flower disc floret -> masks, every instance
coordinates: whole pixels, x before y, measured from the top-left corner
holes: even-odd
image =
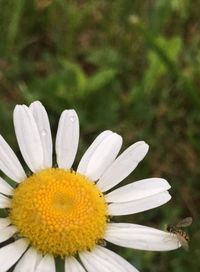
[[[107,206],[103,195],[98,189],[96,185],[86,177],[75,172],[69,171],[63,169],[51,168],[36,173],[29,177],[20,184],[15,191],[11,203],[10,217],[12,223],[17,226],[21,236],[28,238],[31,244],[36,248],[43,253],[49,253],[62,256],[74,255],[78,252],[94,248],[97,242],[103,238],[105,233],[107,214]]]

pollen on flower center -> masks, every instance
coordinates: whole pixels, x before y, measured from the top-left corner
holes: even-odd
[[[12,223],[17,226],[20,235],[29,239],[31,244],[40,251],[44,253],[49,253],[62,256],[69,255],[73,255],[81,251],[91,249],[95,246],[98,241],[103,238],[106,226],[107,206],[103,195],[98,189],[96,185],[84,176],[80,174],[62,169],[52,168],[34,174],[21,183],[16,189],[11,202],[10,217]]]

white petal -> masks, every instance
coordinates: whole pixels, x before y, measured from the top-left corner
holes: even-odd
[[[35,271],[36,272],[56,272],[55,262],[53,256],[51,255],[45,255],[40,262],[37,267]]]
[[[0,208],[9,208],[10,206],[10,199],[5,196],[1,194],[0,195]]]
[[[171,188],[170,187],[169,183],[165,180],[160,178],[148,178],[150,179],[145,179],[137,181],[119,188],[113,191],[106,195],[106,198],[107,202],[126,202],[141,199],[158,194],[167,190]]]
[[[5,180],[0,177],[0,193],[7,195],[12,195],[13,193],[13,187],[8,184]]]
[[[120,256],[113,252],[105,248],[99,246],[95,246],[97,247],[91,252],[84,252],[80,254],[80,258],[84,265],[88,271],[89,272],[135,272],[139,271],[135,268],[124,259]]]
[[[13,271],[14,272],[35,272],[36,267],[41,260],[42,259],[42,255],[37,252],[36,250],[31,247],[27,250],[27,251],[19,261],[15,267]]]
[[[132,145],[128,148],[113,162],[100,179],[97,184],[101,191],[106,191],[110,189],[116,185],[129,175],[137,166],[140,161],[144,158],[148,151],[149,147],[145,142],[141,141]]]
[[[52,139],[49,121],[47,113],[43,105],[38,101],[34,101],[29,107],[31,110],[37,126],[40,136],[43,149],[43,164],[44,168],[51,168],[52,166]]]
[[[0,235],[0,243],[1,243],[7,240],[11,237],[17,232],[18,232],[18,229],[14,226],[8,226],[1,230]]]
[[[113,133],[112,131],[106,130],[97,136],[96,138],[86,151],[83,156],[78,166],[77,171],[78,172],[84,174],[86,171],[88,163],[90,160],[93,154],[97,148],[107,137]]]
[[[176,236],[168,232],[166,232],[149,227],[134,224],[122,223],[112,223],[108,224],[105,236],[104,238],[108,241],[114,244],[125,247],[143,250],[158,251],[165,251],[172,250],[176,249],[181,246]]]
[[[44,168],[43,159],[43,149],[38,129],[34,118],[31,111],[27,106],[23,105],[17,105],[14,110],[14,117],[13,115],[15,131],[20,150],[25,161],[29,167],[33,172],[36,172]]]
[[[63,168],[70,169],[74,161],[77,151],[79,139],[79,120],[75,110],[65,110],[61,115],[59,122],[57,134],[56,139],[56,151],[57,161],[59,168]]]
[[[85,270],[79,262],[73,257],[66,257],[65,260],[65,272],[85,272]]]
[[[17,182],[20,182],[26,178],[26,175],[18,159],[13,151],[0,134],[0,169],[10,178]]]
[[[0,218],[0,230],[4,229],[6,227],[11,224],[10,220],[7,216],[7,218]]]
[[[5,246],[0,249],[0,256],[1,272],[5,272],[6,271],[14,265],[23,254],[27,248],[28,246],[27,240],[25,239],[20,239],[10,244]]]
[[[84,174],[92,180],[95,181],[99,179],[100,177],[109,166],[114,160],[119,152],[120,149],[122,144],[122,137],[116,133],[112,133],[112,134],[107,136],[98,146],[91,156]]]
[[[109,215],[124,215],[133,214],[144,211],[149,210],[162,205],[169,201],[171,198],[170,194],[167,192],[163,192],[152,196],[143,198],[138,200],[120,203],[111,203],[108,207],[108,211]]]

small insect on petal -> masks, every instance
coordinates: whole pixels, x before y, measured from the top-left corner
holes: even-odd
[[[187,251],[189,248],[188,243],[189,239],[189,235],[184,231],[181,229],[184,227],[190,226],[191,225],[193,220],[192,217],[187,217],[183,219],[182,220],[175,224],[168,224],[166,230],[167,228],[167,231],[175,235],[183,248]]]

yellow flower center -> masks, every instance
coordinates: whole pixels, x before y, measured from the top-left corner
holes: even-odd
[[[104,196],[98,189],[96,185],[86,177],[77,173],[62,169],[57,169],[50,168],[37,173],[29,177],[18,186],[15,191],[11,202],[10,217],[12,223],[17,226],[20,234],[30,240],[31,245],[43,253],[50,253],[56,256],[59,255],[62,257],[68,255],[73,255],[80,251],[91,250],[104,236],[106,226],[107,212],[107,207]]]

